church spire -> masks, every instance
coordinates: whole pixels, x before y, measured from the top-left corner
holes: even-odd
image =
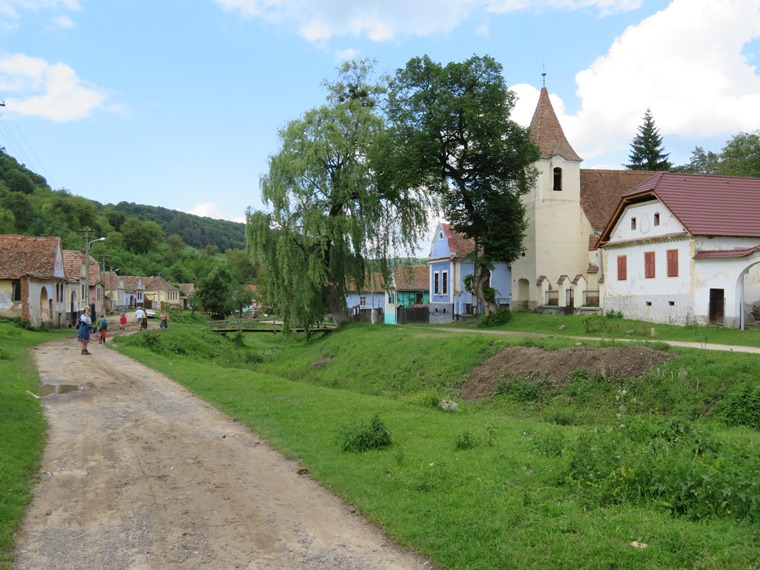
[[[582,160],[573,149],[566,138],[552,106],[547,89],[544,85],[540,93],[539,100],[530,125],[530,130],[534,141],[540,147],[540,159],[547,159],[558,155],[569,161],[578,161]]]

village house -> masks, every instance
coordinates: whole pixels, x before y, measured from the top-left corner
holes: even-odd
[[[662,172],[652,177],[625,194],[599,240],[603,259],[604,276],[603,303],[606,311],[621,311],[626,317],[653,322],[683,325],[691,323],[712,324],[743,328],[747,321],[753,319],[753,307],[760,303],[760,179]]]
[[[180,290],[169,283],[163,278],[159,276],[153,277],[141,277],[143,289],[144,301],[147,308],[160,309],[165,304],[169,306],[181,307]]]
[[[66,277],[60,240],[58,237],[36,237],[2,234],[0,238],[0,317],[12,318],[18,317],[36,327],[45,325],[58,327],[66,324]]]
[[[126,296],[126,292],[125,281],[123,277],[118,275],[112,271],[107,271],[103,273],[104,298],[104,307],[107,313],[118,312],[128,307]]]
[[[468,289],[465,280],[474,273],[474,262],[466,257],[474,251],[474,241],[453,230],[448,223],[439,223],[435,230],[428,261],[430,298],[429,307],[429,322],[434,323],[450,322],[482,311],[475,297]],[[511,303],[511,268],[505,263],[497,261],[491,271],[490,286],[495,290],[495,301],[497,306],[509,307]]]
[[[404,324],[408,322],[428,322],[429,318],[427,305],[430,298],[430,290],[429,267],[425,265],[403,265],[395,268],[392,274],[388,290],[386,291],[384,317],[385,324]]]
[[[67,322],[75,324],[79,316],[86,305],[93,307],[98,316],[105,308],[104,301],[104,290],[100,268],[98,261],[91,256],[86,264],[86,254],[76,250],[63,250],[64,265],[67,279],[67,297],[69,301],[67,305]],[[86,271],[90,274],[85,282],[84,276]],[[82,299],[82,303],[75,303],[75,299]]]

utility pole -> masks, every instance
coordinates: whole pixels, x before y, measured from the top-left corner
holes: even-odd
[[[90,232],[94,231],[88,227],[79,231],[84,232],[85,246],[85,261],[84,265],[85,269],[83,295],[84,307],[90,306],[89,284],[90,250],[90,245],[95,242],[105,240],[105,236],[91,240],[89,238]]]

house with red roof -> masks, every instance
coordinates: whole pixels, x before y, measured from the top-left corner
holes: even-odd
[[[457,232],[448,223],[439,223],[434,232],[428,263],[430,300],[429,305],[429,322],[434,323],[450,322],[480,312],[477,299],[468,289],[465,283],[468,276],[474,275],[474,262],[467,257],[474,251],[474,241]],[[490,286],[495,290],[497,306],[511,306],[511,275],[509,266],[505,263],[495,263],[491,271]]]
[[[63,326],[66,322],[66,281],[60,237],[36,237],[2,234],[0,238],[0,317],[18,317],[37,327],[45,325],[52,326]]]
[[[582,160],[567,140],[551,103],[548,90],[543,86],[530,126],[531,135],[540,149],[540,157],[535,166],[539,174],[534,188],[522,198],[526,211],[526,230],[523,255],[511,264],[511,285],[505,293],[511,295],[513,308],[520,310],[532,310],[543,307],[570,308],[599,305],[600,293],[601,264],[600,251],[595,247],[599,237],[624,194],[656,173],[646,171],[581,169]]]
[[[95,314],[100,315],[105,308],[105,291],[99,263],[95,258],[89,256],[89,263],[86,263],[86,254],[76,250],[63,250],[64,266],[67,280],[66,295],[67,302],[66,311],[66,319],[69,324],[75,324],[85,305],[95,306]],[[84,273],[88,272],[87,284],[85,284]]]
[[[428,265],[404,265],[394,268],[385,299],[384,324],[394,324],[406,322],[405,318],[400,313],[407,314],[409,308],[423,306],[426,311],[430,298],[430,270]],[[429,316],[425,315],[425,323]]]
[[[620,311],[627,317],[646,321],[684,325],[693,322],[743,328],[751,314],[752,306],[760,303],[760,179],[661,172],[624,194],[607,226],[599,237],[598,245],[603,257],[603,303],[606,311]]]

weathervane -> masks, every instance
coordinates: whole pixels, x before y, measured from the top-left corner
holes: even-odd
[[[545,87],[545,81],[546,75],[545,68],[545,64],[543,64],[543,71],[541,75],[542,75],[542,87]]]

